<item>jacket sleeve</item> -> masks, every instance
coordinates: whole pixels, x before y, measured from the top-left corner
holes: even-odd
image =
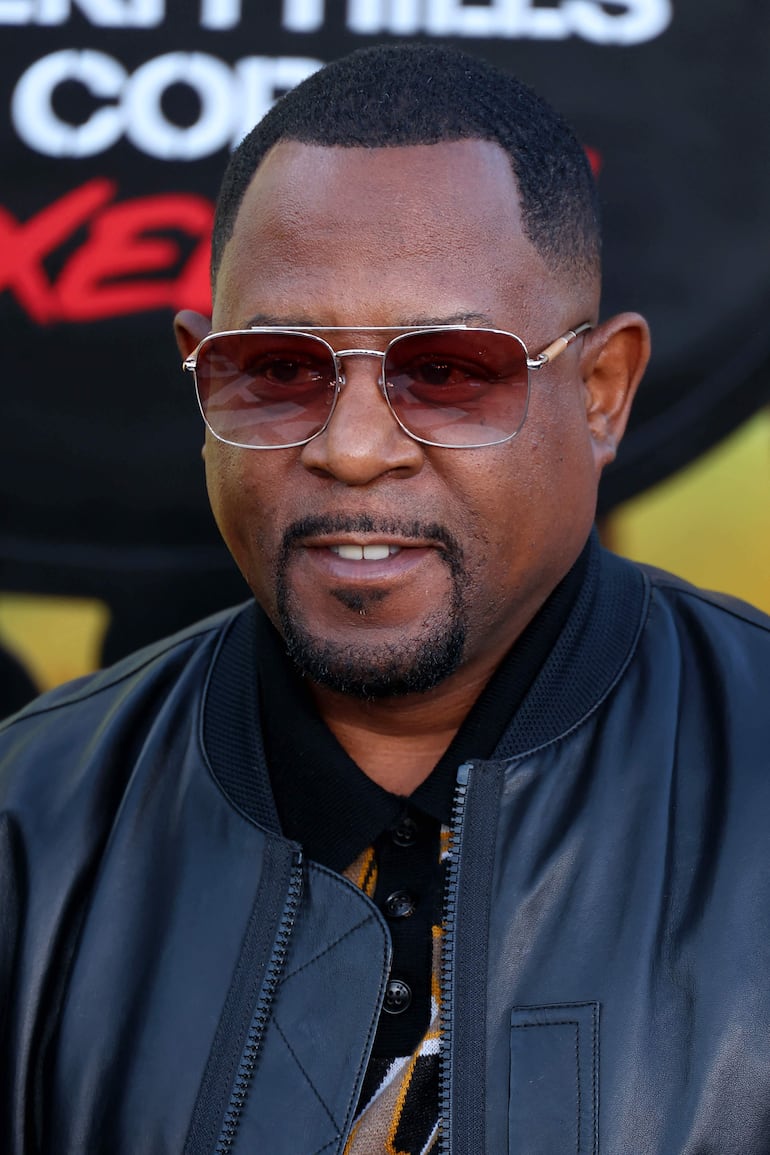
[[[57,933],[62,922],[59,914],[72,891],[78,860],[71,847],[86,845],[86,832],[80,828],[68,843],[71,862],[55,851],[60,831],[68,825],[60,805],[61,798],[52,769],[58,739],[69,740],[58,715],[49,716],[29,710],[0,726],[0,1152],[4,1155],[22,1155],[39,1149],[36,1134],[40,1124],[42,1068],[46,1045],[49,1041],[63,936]]]
[[[0,813],[0,1041],[5,1039],[7,1014],[13,982],[14,964],[19,937],[22,898],[21,891],[21,870],[19,841],[13,824],[8,815]],[[0,1102],[5,1098],[0,1092]]]
[[[13,1037],[14,1033],[13,1024],[24,899],[24,882],[23,857],[18,829],[10,816],[0,812],[0,1150],[11,1154],[23,1149],[18,1146],[18,1129],[14,1122],[18,1083],[17,1074],[17,1047]]]

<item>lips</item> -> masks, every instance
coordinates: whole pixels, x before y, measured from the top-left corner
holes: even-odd
[[[340,588],[377,588],[394,592],[399,589],[405,590],[426,564],[434,564],[436,558],[443,555],[443,549],[434,542],[374,535],[368,537],[361,534],[347,536],[338,533],[303,540],[295,546],[287,557],[287,565],[296,564],[298,577],[302,574],[312,582],[316,593],[326,590],[334,594]]]
[[[433,522],[376,517],[358,512],[353,514],[316,515],[293,522],[284,532],[278,567],[285,581],[290,566],[296,562],[303,569],[307,564],[321,581],[385,582],[389,585],[403,580],[431,559],[439,559],[455,576],[463,572],[463,558],[461,546],[445,527]]]

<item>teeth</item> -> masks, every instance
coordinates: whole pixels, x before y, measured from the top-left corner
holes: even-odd
[[[387,545],[383,543],[362,546],[347,544],[332,546],[331,550],[338,556],[346,560],[360,561],[365,560],[377,561],[386,559],[399,552],[399,547]]]
[[[363,560],[363,547],[356,545],[341,545],[332,547],[332,551],[345,560]]]
[[[391,550],[389,546],[384,545],[367,545],[363,547],[363,559],[368,560],[377,561],[386,559],[390,554]]]

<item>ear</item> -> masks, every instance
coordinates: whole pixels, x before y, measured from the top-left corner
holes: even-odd
[[[649,327],[643,317],[635,313],[623,313],[607,320],[588,333],[585,340],[581,364],[585,393],[587,418],[597,473],[614,459],[625,429],[633,400],[649,359],[650,351]]]
[[[183,359],[190,355],[200,342],[211,330],[211,323],[209,318],[191,310],[182,310],[174,317],[174,328],[177,345]]]

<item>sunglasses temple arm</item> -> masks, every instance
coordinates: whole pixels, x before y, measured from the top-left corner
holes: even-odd
[[[537,356],[528,360],[528,368],[537,369],[553,361],[581,334],[593,328],[590,322],[585,322],[556,339],[550,344]]]

